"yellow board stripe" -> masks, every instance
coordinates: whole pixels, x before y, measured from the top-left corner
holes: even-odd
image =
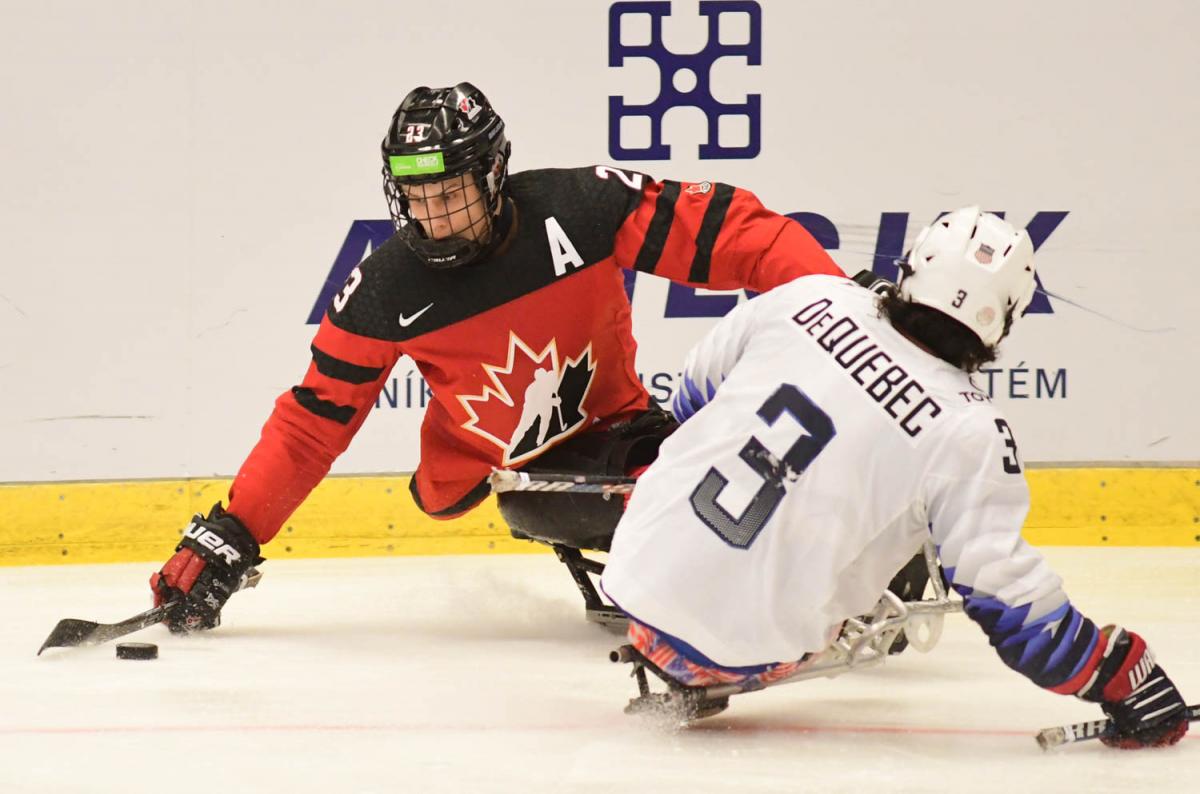
[[[1027,540],[1036,545],[1126,546],[1194,546],[1200,543],[1200,468],[1149,467],[1129,468],[1107,467],[1081,468],[1041,468],[1028,470],[1025,475],[1030,486],[1032,505],[1023,533]]]
[[[216,501],[225,500],[231,479],[0,485],[0,514],[9,518],[0,527],[0,565],[161,561],[169,556],[190,516],[207,512]],[[539,550],[532,542],[512,540],[492,498],[466,516],[452,521],[434,521],[416,507],[408,491],[408,477],[329,477],[317,488],[262,552],[267,558],[291,558],[528,552]]]
[[[161,561],[169,555],[189,517],[226,498],[230,479],[87,482],[0,485],[0,565]],[[282,558],[499,553],[525,553],[544,550],[544,546],[512,539],[491,498],[465,518],[437,522],[418,511],[408,492],[408,476],[327,477],[264,550],[264,557]],[[1023,532],[1034,545],[1193,546],[1200,542],[1200,468],[1046,468],[1027,471],[1033,506]]]

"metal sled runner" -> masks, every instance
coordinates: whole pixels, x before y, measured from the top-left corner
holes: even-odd
[[[816,678],[831,677],[881,664],[903,631],[912,647],[923,653],[932,649],[940,638],[945,614],[963,611],[962,601],[950,600],[940,573],[936,553],[931,542],[927,541],[923,550],[934,595],[932,599],[904,602],[892,592],[885,591],[871,614],[846,620],[837,638],[826,650],[807,658],[802,668],[793,675],[768,685],[721,684],[699,687],[683,685],[659,668],[631,645],[623,645],[610,654],[610,662],[631,664],[639,693],[625,708],[627,714],[646,714],[685,723],[717,714],[727,708],[730,696],[764,688]],[[651,691],[647,671],[666,685],[666,692]]]
[[[531,492],[562,494],[594,494],[605,500],[631,492],[636,481],[631,477],[558,473],[530,473],[495,468],[489,478],[492,493]],[[595,582],[605,569],[602,561],[584,555],[582,549],[567,542],[546,537],[519,536],[549,545],[568,571],[584,600],[586,619],[617,633],[624,633],[629,621],[620,609],[604,600]]]

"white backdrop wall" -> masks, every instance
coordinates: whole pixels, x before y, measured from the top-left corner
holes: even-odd
[[[645,58],[610,67],[610,2],[321,2],[5,0],[0,6],[0,156],[0,268],[0,481],[202,476],[235,472],[279,394],[299,379],[308,364],[309,314],[343,246],[369,251],[364,234],[387,215],[380,187],[378,143],[395,106],[411,86],[473,81],[487,93],[509,124],[514,169],[612,163],[664,177],[719,180],[750,188],[776,211],[822,216],[833,255],[848,272],[871,266],[877,247],[885,255],[941,211],[974,201],[1047,232],[1037,259],[1044,287],[1122,321],[1115,323],[1051,299],[1016,327],[996,371],[981,379],[1007,411],[1029,461],[1182,461],[1200,458],[1200,424],[1195,417],[1198,322],[1194,276],[1200,60],[1194,42],[1200,7],[1192,2],[759,2],[761,64],[723,57],[712,69],[713,94],[726,103],[761,95],[760,153],[752,159],[698,159],[707,132],[701,108],[669,110],[662,129],[670,160],[615,160],[609,141],[609,96],[647,103],[659,92],[659,66]],[[395,472],[414,468],[421,405],[411,362],[395,369],[394,407],[384,398],[335,472]],[[685,351],[715,318],[669,316],[667,283],[640,276],[633,293],[640,368],[658,396],[666,396]],[[665,51],[697,53],[709,38],[696,1],[675,0],[662,30]],[[722,41],[745,41],[754,32],[745,15],[723,19]],[[648,17],[624,17],[626,45],[649,38]],[[624,146],[645,145],[646,133],[633,122],[621,135]],[[725,142],[746,143],[750,132],[734,123]],[[681,294],[685,308],[714,301]]]

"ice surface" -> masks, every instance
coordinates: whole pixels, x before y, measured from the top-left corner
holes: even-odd
[[[727,712],[683,730],[669,730],[621,713],[636,689],[625,668],[605,659],[619,638],[583,621],[582,603],[564,568],[550,555],[523,556],[269,561],[260,588],[236,596],[225,612],[226,625],[205,637],[177,638],[158,626],[129,637],[161,646],[158,661],[116,660],[113,646],[36,651],[57,620],[68,616],[112,623],[147,608],[149,564],[0,569],[0,674],[0,792],[462,792],[663,792],[1198,791],[1200,743],[1191,737],[1170,750],[1121,753],[1092,742],[1046,754],[1032,738],[1039,728],[1102,717],[1097,707],[1040,690],[1002,665],[979,630],[962,615],[949,616],[941,643],[928,655],[907,652],[872,670],[736,696]],[[1143,633],[1190,703],[1200,701],[1198,609],[1200,549],[1046,549],[1076,605],[1098,622],[1117,622]]]

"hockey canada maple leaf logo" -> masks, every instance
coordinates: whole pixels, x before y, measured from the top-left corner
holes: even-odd
[[[541,352],[536,352],[518,336],[510,330],[506,363],[502,365],[482,363],[488,382],[478,395],[455,395],[470,418],[461,425],[464,429],[483,437],[503,450],[503,465],[513,465],[529,459],[551,444],[584,426],[590,418],[584,404],[593,379],[595,367],[590,342],[575,358],[569,357],[561,363],[556,339],[552,339]]]

